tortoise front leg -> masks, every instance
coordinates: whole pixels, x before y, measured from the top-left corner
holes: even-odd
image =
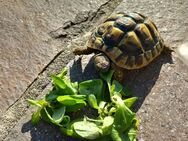
[[[107,72],[110,68],[110,61],[106,55],[102,53],[98,53],[100,54],[96,54],[93,58],[94,62],[94,65],[97,71],[102,72]]]
[[[109,59],[105,54],[101,53],[97,54],[96,54],[93,59],[94,59],[94,65],[97,70],[97,71],[101,72],[105,72],[109,71],[110,68],[115,71],[114,72],[113,78],[120,82],[121,83],[123,82],[124,78],[124,72],[125,70],[119,67],[109,60]]]
[[[90,54],[94,52],[93,49],[89,48],[83,48],[79,47],[81,48],[77,48],[73,50],[73,53],[76,55],[82,55],[82,54],[86,55]]]

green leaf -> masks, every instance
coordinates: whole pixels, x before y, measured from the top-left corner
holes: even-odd
[[[136,138],[137,130],[133,128],[131,128],[126,136],[129,140],[130,141],[136,141]]]
[[[44,109],[47,115],[51,122],[57,125],[61,126],[59,123],[62,121],[65,113],[65,106],[62,106],[64,107],[60,107],[59,109],[54,109],[52,116],[51,115],[45,107]]]
[[[60,124],[64,126],[68,126],[70,122],[70,117],[68,115],[64,115],[62,122]]]
[[[44,100],[37,100],[27,99],[27,100],[30,105],[37,106],[41,108],[45,106],[47,106],[48,103]]]
[[[78,90],[78,85],[79,87],[78,82],[73,82],[75,83],[71,83],[74,88]]]
[[[68,70],[68,68],[64,67],[66,68],[63,68],[61,72],[57,75],[59,78],[63,79],[66,74],[67,74]]]
[[[64,80],[60,78],[53,74],[51,74],[51,77],[53,81],[53,83],[56,87],[57,86],[59,87],[57,88],[64,89],[67,87],[64,81],[62,81]]]
[[[95,95],[91,94],[89,95],[88,96],[88,102],[91,107],[95,109],[98,109],[97,99],[96,99]]]
[[[33,125],[35,125],[39,122],[41,117],[40,118],[40,114],[41,108],[38,108],[38,110],[32,114],[32,116],[31,121]]]
[[[84,120],[86,121],[95,123],[97,126],[102,126],[103,122],[103,119],[99,118],[93,119],[94,118],[90,118],[86,116],[84,116]]]
[[[52,114],[52,118],[56,123],[60,123],[63,119],[65,112],[65,106],[62,107],[58,109],[55,109],[53,115]]]
[[[74,104],[76,104],[76,100],[73,98],[69,96],[65,95],[66,96],[61,96],[57,97],[57,101],[61,103],[66,106],[76,105]]]
[[[119,132],[114,128],[112,128],[112,130],[111,137],[113,141],[130,141],[123,138],[121,133]]]
[[[79,85],[79,93],[86,95],[93,94],[95,95],[98,101],[100,101],[103,97],[103,89],[104,89],[102,80],[98,79],[92,79],[94,80],[89,80],[81,82]]]
[[[115,71],[111,70],[109,71],[104,73],[100,73],[101,78],[107,82],[107,83],[111,84],[112,77],[114,72]]]
[[[86,100],[86,95],[82,95],[80,94],[78,95],[68,95],[71,97],[78,100]]]
[[[107,104],[107,102],[103,101],[102,100],[99,104],[98,110],[99,116],[100,117],[102,118],[103,117],[107,114],[109,113],[106,113],[105,108]]]
[[[39,104],[38,101],[38,100],[27,99],[28,103],[31,105],[41,107],[43,106]]]
[[[125,133],[118,132],[114,127],[112,130],[111,136],[113,141],[136,141],[136,131],[133,129],[132,128]]]
[[[60,128],[61,132],[67,135],[67,136],[76,137],[74,138],[78,138],[81,137],[77,135],[74,130],[73,124],[76,122],[82,121],[84,119],[76,119],[72,121],[66,126],[61,126]]]
[[[115,111],[116,113],[116,109],[117,108],[114,107],[110,108],[110,109],[108,113],[108,115],[114,115]]]
[[[119,107],[116,111],[115,115],[114,116],[114,123],[115,129],[116,129],[121,132],[123,132],[130,127],[131,123],[132,123],[132,119],[133,119],[135,115],[133,114],[127,113],[127,109],[126,111],[123,107]]]
[[[77,89],[74,88],[69,80],[62,79],[57,76],[52,74],[51,77],[53,81],[53,83],[59,91],[60,89],[62,93],[63,94],[65,95],[68,94],[72,95],[77,94]]]
[[[100,109],[104,109],[107,104],[108,103],[104,101],[100,101],[99,106]]]
[[[133,120],[135,117],[135,113],[134,113],[125,105],[123,100],[118,95],[114,95],[113,98],[114,101],[116,105],[116,112],[114,116],[114,125],[115,129],[119,132],[123,132],[128,129],[131,125]]]
[[[60,129],[60,131],[64,134],[68,136],[74,137],[78,137],[78,136],[74,131],[73,129],[70,129],[62,126]]]
[[[51,123],[51,120],[49,119],[47,114],[44,108],[42,109],[41,109],[40,113],[42,120],[43,120],[48,123]],[[52,112],[51,108],[47,107],[45,107],[48,111],[48,113],[52,114]]]
[[[57,101],[61,103],[66,106],[70,106],[74,105],[78,103],[85,103],[84,99],[85,101],[85,95],[73,95],[75,96],[69,95],[65,95],[63,96],[59,96],[57,97]]]
[[[66,112],[75,112],[81,109],[86,106],[86,102],[84,101],[80,101],[75,104],[76,105],[68,106],[66,108]]]
[[[87,105],[85,101],[83,100],[86,100],[86,95],[67,95],[63,96],[59,96],[57,99],[57,101],[58,101],[62,104],[68,107],[66,107],[66,112],[77,112],[75,111],[79,110]]]
[[[138,130],[138,126],[139,124],[138,119],[134,118],[134,119],[130,128],[124,133],[124,137],[126,140],[127,141],[127,140],[130,141],[136,141],[136,135]]]
[[[132,97],[124,100],[124,104],[129,108],[131,108],[133,105],[138,99],[137,97]]]
[[[55,101],[58,96],[57,92],[58,94],[58,91],[57,90],[54,90],[50,91],[47,95],[46,93],[45,100],[49,102]]]
[[[77,134],[81,137],[85,139],[90,139],[90,140],[99,138],[100,137],[102,132],[95,123],[86,121],[78,121],[80,122],[76,122],[72,125],[74,126],[74,130],[76,133]]]
[[[75,83],[71,83],[74,88],[77,89],[78,89],[78,82],[73,82]]]
[[[112,97],[114,90],[114,86],[111,86],[111,82],[114,71],[112,70],[109,71],[104,73],[100,73],[101,78],[105,80],[107,83],[110,95],[110,99]]]
[[[114,91],[119,92],[117,93],[121,93],[123,89],[123,87],[118,81],[114,80],[113,79],[112,86],[114,85]]]
[[[112,116],[108,116],[104,118],[102,127],[103,135],[107,135],[111,133],[112,127],[113,127],[114,119]]]

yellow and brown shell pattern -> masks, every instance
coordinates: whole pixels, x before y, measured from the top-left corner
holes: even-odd
[[[96,50],[98,50],[104,53],[118,66],[122,68],[129,69],[138,69],[143,67],[147,65],[163,51],[164,45],[163,39],[161,37],[156,26],[150,19],[145,16],[138,13],[132,13],[128,14],[122,13],[117,13],[108,18],[105,22],[100,25],[91,36],[88,42],[87,46]]]

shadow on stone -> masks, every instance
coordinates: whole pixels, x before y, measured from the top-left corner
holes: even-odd
[[[160,74],[160,72],[162,65],[168,63],[172,63],[171,54],[170,52],[167,52],[163,53],[159,56],[151,63],[147,66],[141,69],[135,70],[125,70],[125,77],[122,84],[127,87],[132,91],[133,95],[134,96],[138,97],[138,101],[136,103],[134,107],[134,111],[136,112],[140,108],[146,97],[150,92],[152,88],[155,84]],[[93,55],[89,55],[85,56],[84,54],[84,56],[76,58],[74,61],[69,63],[70,71],[69,73],[71,81],[75,82],[76,81],[80,82],[86,80],[90,79],[99,78],[99,76],[93,65],[92,58]]]
[[[35,126],[34,127],[31,123],[31,121],[27,121],[29,122],[24,123],[21,130],[22,133],[30,132],[31,140],[32,141],[65,141],[63,140],[67,138],[63,136],[62,135],[57,127],[56,127],[45,122],[41,121]],[[71,141],[70,139],[66,141]]]
[[[147,66],[141,69],[129,71],[127,71],[123,85],[126,86],[132,91],[133,95],[134,96],[138,97],[138,101],[136,102],[133,110],[136,112],[138,111],[145,99],[150,92],[159,77],[162,65],[168,63],[173,63],[172,61],[171,54],[167,52],[168,53],[163,53],[158,57],[151,63]]]
[[[76,59],[68,64],[69,68],[69,76],[72,82],[81,82],[86,80],[99,78],[98,72],[96,70],[93,63],[92,58],[93,55],[86,55],[88,56],[84,56],[76,57]]]
[[[151,64],[144,68],[137,70],[130,70],[132,71],[125,70],[125,78],[123,82],[123,85],[127,87],[132,91],[133,95],[139,98],[134,107],[134,111],[137,112],[154,85],[159,77],[161,68],[163,64],[168,63],[172,63],[171,57],[170,54],[161,54],[158,58],[154,60]],[[29,121],[22,126],[22,133],[30,132],[31,136],[31,141],[38,141],[42,140],[49,141],[79,141],[78,139],[73,139],[69,137],[65,136],[63,136],[57,127],[41,121],[37,126],[33,126],[30,121]],[[93,55],[88,55],[86,56],[78,57],[73,61],[71,61],[68,65],[69,70],[68,74],[70,77],[71,81],[76,82],[74,81],[80,82],[86,80],[92,79],[99,78],[99,76],[93,65],[92,58]],[[92,115],[90,111],[89,114],[91,114]]]

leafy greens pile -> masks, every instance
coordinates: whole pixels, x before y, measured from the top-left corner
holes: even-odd
[[[138,121],[134,112],[133,113],[130,109],[134,103],[138,99],[135,97],[128,98],[129,94],[125,88],[119,83],[115,80],[112,81],[113,70],[106,73],[100,74],[102,79],[96,79],[84,81],[78,84],[77,82],[72,83],[68,77],[66,76],[67,70],[65,67],[60,74],[56,75],[51,75],[53,85],[53,89],[48,92],[43,100],[34,100],[28,99],[29,103],[38,107],[37,111],[33,113],[31,121],[35,126],[41,119],[49,123],[51,123],[59,127],[62,132],[67,135],[75,138],[79,138],[87,140],[108,141],[136,141],[136,136],[138,125]],[[87,109],[93,109],[99,113],[95,118],[90,118],[82,114],[82,116],[77,118],[73,117],[74,113],[80,112],[84,107],[86,111]]]

